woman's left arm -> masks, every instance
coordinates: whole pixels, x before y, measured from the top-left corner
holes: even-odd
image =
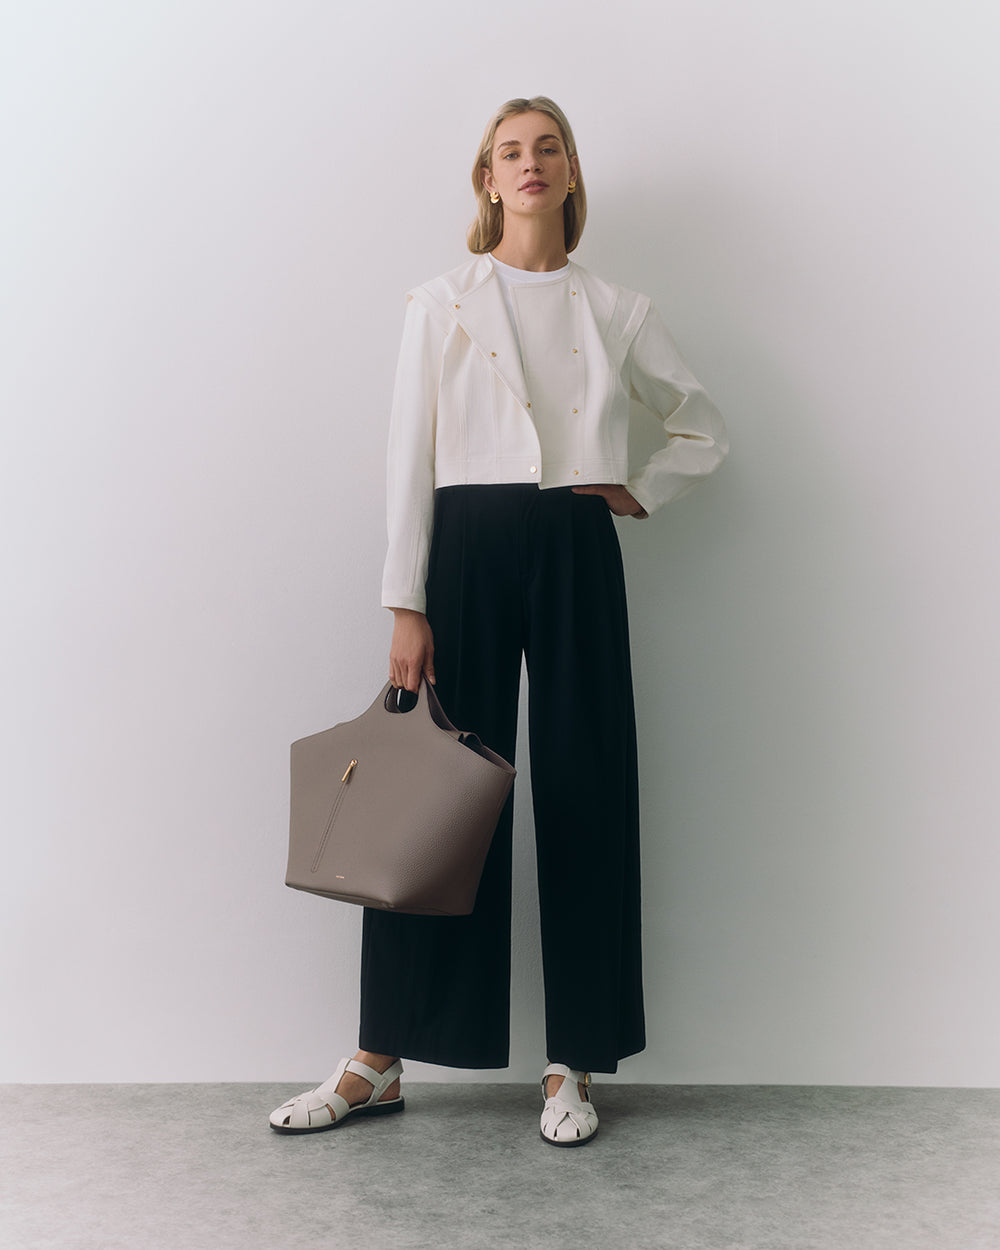
[[[662,420],[667,434],[667,444],[652,456],[645,466],[630,476],[626,490],[647,515],[691,489],[701,478],[711,473],[725,458],[729,445],[726,430],[720,413],[683,361],[671,335],[654,307],[650,306],[630,347],[623,373],[634,397]]]

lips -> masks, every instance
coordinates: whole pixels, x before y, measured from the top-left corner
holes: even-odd
[[[525,191],[538,190],[547,189],[548,184],[536,179],[537,180],[531,180],[522,185],[518,190]]]

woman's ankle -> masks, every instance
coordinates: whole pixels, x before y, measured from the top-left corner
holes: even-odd
[[[381,1054],[359,1049],[355,1057],[357,1061],[362,1063],[380,1073],[383,1073],[397,1061],[396,1057]]]

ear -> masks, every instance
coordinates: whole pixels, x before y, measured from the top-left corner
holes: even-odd
[[[496,185],[490,169],[484,167],[481,171],[482,181],[487,191],[493,194],[496,190]]]
[[[575,154],[569,158],[570,172],[570,180],[577,180],[579,176],[579,161],[578,156]]]

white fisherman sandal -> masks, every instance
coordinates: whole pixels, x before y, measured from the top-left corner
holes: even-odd
[[[551,1062],[543,1071],[542,1084],[543,1096],[546,1089],[546,1080],[549,1076],[560,1075],[564,1077],[563,1082],[554,1095],[546,1098],[540,1121],[541,1137],[550,1144],[562,1147],[574,1147],[588,1143],[596,1136],[599,1123],[598,1116],[589,1096],[590,1074],[571,1069],[565,1065]],[[587,1089],[586,1102],[580,1099],[578,1087],[582,1083]]]
[[[335,1072],[318,1087],[292,1098],[271,1113],[269,1120],[270,1125],[276,1132],[292,1134],[319,1132],[340,1126],[352,1115],[383,1115],[404,1110],[405,1102],[403,1096],[379,1102],[380,1098],[392,1083],[403,1074],[403,1065],[398,1059],[382,1074],[357,1060],[344,1058],[340,1061]],[[344,1075],[348,1071],[364,1078],[373,1086],[372,1093],[366,1101],[352,1105],[334,1091]]]

